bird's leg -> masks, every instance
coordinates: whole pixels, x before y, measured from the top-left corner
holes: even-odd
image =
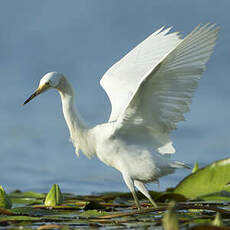
[[[141,210],[141,207],[135,191],[134,183],[132,179],[128,176],[124,174],[122,174],[125,182],[132,194],[135,202],[138,209],[139,210]]]
[[[138,199],[136,194],[135,189],[132,191],[131,192],[135,201],[137,207],[140,212],[141,208],[141,207]]]
[[[153,200],[150,194],[144,184],[145,183],[139,182],[141,181],[134,180],[134,184],[139,191],[146,196],[155,208],[157,208],[157,205]]]

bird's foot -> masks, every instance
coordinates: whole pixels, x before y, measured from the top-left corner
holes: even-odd
[[[152,200],[151,203],[152,204],[154,208],[158,208],[157,204]]]

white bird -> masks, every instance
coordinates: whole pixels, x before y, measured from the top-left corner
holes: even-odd
[[[178,122],[184,120],[183,114],[188,111],[192,96],[202,73],[215,45],[219,28],[214,25],[207,24],[196,28],[182,40],[177,33],[169,33],[170,29],[161,28],[151,35],[126,55],[106,72],[100,82],[108,95],[112,105],[112,111],[107,122],[91,128],[86,125],[75,108],[74,90],[64,74],[53,72],[47,73],[41,80],[38,88],[24,103],[28,103],[31,99],[50,88],[57,89],[61,97],[63,113],[70,132],[70,137],[78,155],[80,150],[88,157],[96,156],[104,163],[120,171],[135,201],[137,208],[140,209],[140,204],[135,192],[135,187],[148,198],[156,208],[156,205],[145,186],[145,183],[157,182],[160,177],[173,173],[175,169],[186,167],[184,163],[171,160],[169,155],[176,153],[169,136],[170,132],[175,129]]]

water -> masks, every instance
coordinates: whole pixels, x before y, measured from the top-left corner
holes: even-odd
[[[83,154],[78,159],[69,140],[69,134],[62,115],[59,95],[54,91],[49,91],[24,107],[20,106],[36,87],[41,76],[47,72],[55,70],[65,73],[73,84],[77,91],[77,106],[83,117],[92,125],[104,122],[109,117],[110,107],[108,99],[99,84],[99,80],[105,71],[128,51],[162,25],[174,25],[176,31],[181,31],[185,35],[193,29],[198,23],[215,22],[222,27],[217,46],[194,98],[190,113],[186,114],[187,122],[180,123],[177,131],[173,132],[172,136],[177,152],[174,158],[192,165],[195,161],[199,161],[202,166],[216,160],[229,157],[230,150],[229,133],[229,121],[230,113],[229,104],[230,92],[229,87],[230,83],[228,70],[230,54],[229,1],[211,1],[207,0],[187,2],[183,1],[148,1],[118,0],[106,1],[70,0],[66,2],[54,0],[46,1],[8,1],[1,2],[0,13],[0,63],[1,91],[0,104],[2,112],[0,114],[1,123],[0,128],[0,183],[9,191],[16,189],[46,192],[53,183],[58,183],[64,192],[73,192],[79,194],[88,194],[109,191],[128,191],[119,172],[106,166],[95,158],[88,160]],[[190,171],[178,169],[177,173],[161,179],[160,189],[175,185]],[[151,188],[158,189],[154,184]]]

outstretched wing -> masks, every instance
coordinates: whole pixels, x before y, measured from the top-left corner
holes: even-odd
[[[188,111],[193,93],[198,84],[199,79],[212,52],[217,38],[218,28],[214,25],[206,25],[197,27],[164,58],[154,69],[149,71],[139,83],[128,104],[120,114],[117,120],[114,132],[114,136],[121,135],[126,136],[140,129],[144,130],[148,133],[146,137],[151,135],[155,148],[162,153],[172,153],[175,151],[170,140],[168,135],[172,130],[176,128],[176,123],[180,121],[184,120],[184,113]],[[122,100],[122,94],[121,97],[117,96],[118,100]]]
[[[124,111],[140,83],[149,71],[153,70],[163,59],[166,55],[174,49],[181,41],[177,33],[166,34],[169,32],[170,28],[166,29],[162,27],[147,38],[141,43],[131,51],[118,62],[111,67],[104,75],[100,82],[101,85],[105,90],[111,102],[112,109],[109,121],[115,121],[118,117],[122,111]]]

